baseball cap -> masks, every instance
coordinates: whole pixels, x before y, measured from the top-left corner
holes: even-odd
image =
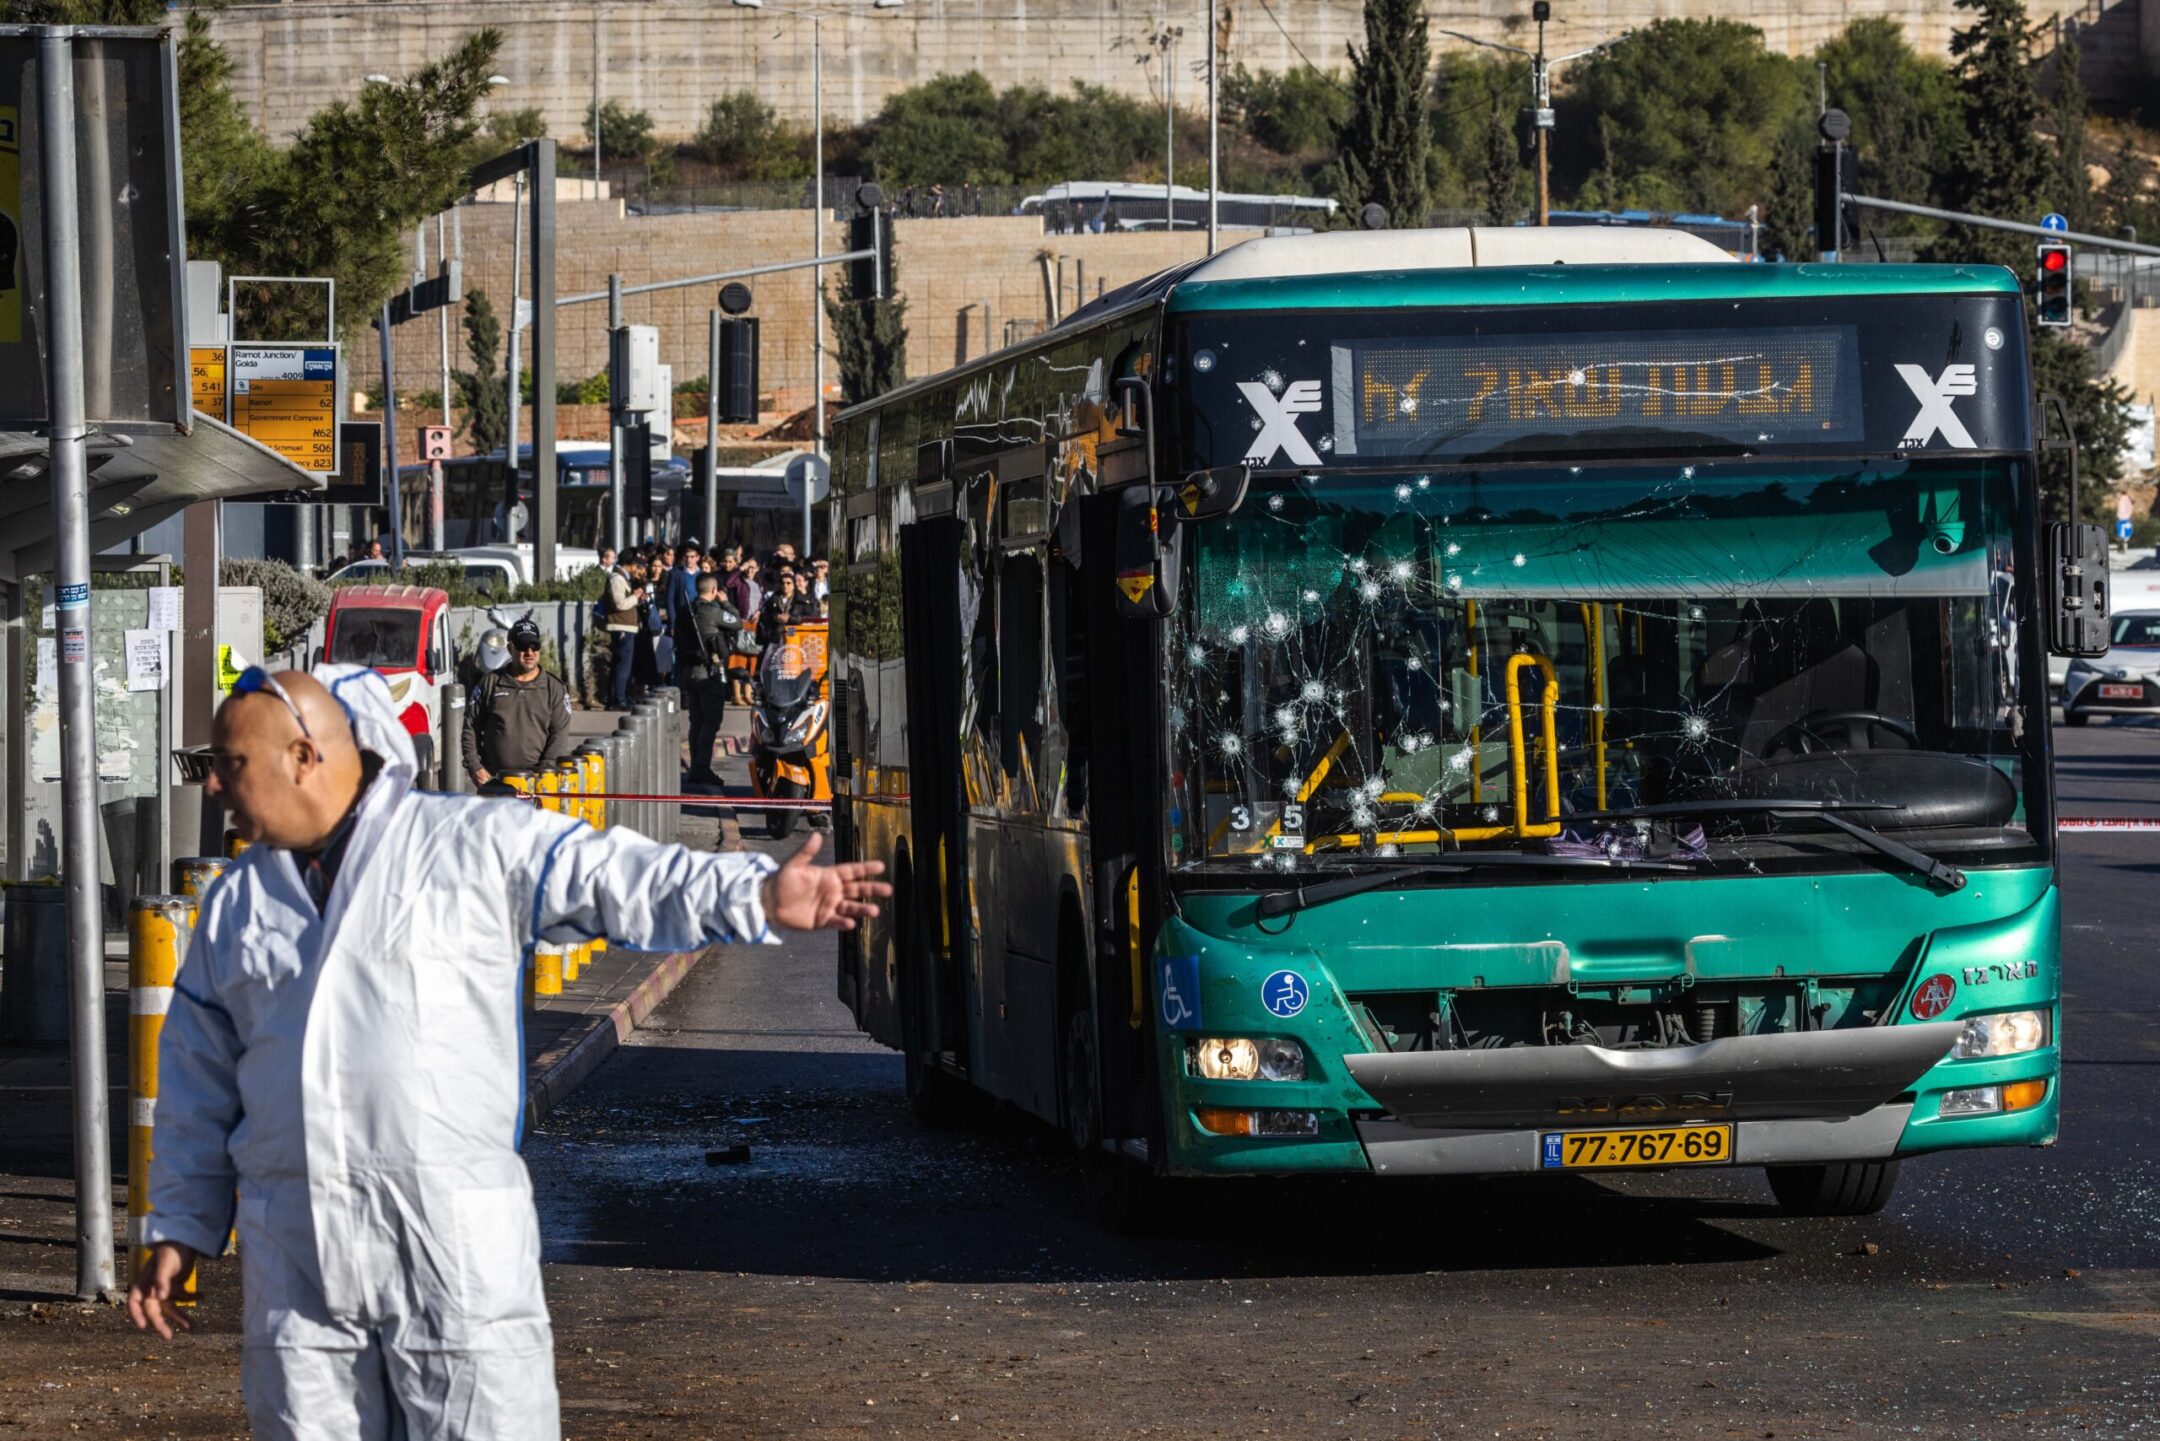
[[[510,630],[510,642],[514,649],[539,649],[542,645],[541,629],[530,618],[517,621]]]

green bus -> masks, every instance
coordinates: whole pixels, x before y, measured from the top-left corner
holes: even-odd
[[[840,950],[838,992],[869,1035],[904,1052],[910,1097],[931,1113],[973,1089],[1067,1129],[1106,1200],[1123,1206],[1163,1177],[1339,1172],[1393,1176],[1756,1165],[1795,1214],[1861,1214],[1885,1204],[1903,1157],[1939,1149],[2051,1143],[2057,1132],[2059,950],[2046,651],[2101,643],[2096,528],[2041,524],[2032,384],[2019,285],[1997,267],[1741,264],[1678,232],[1491,229],[1261,238],[1106,295],[1028,342],[849,409],[834,426],[833,730],[837,848],[891,867],[897,902]]]

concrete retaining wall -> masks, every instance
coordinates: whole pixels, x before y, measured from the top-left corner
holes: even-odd
[[[491,24],[507,34],[499,69],[512,81],[492,102],[501,108],[540,107],[557,137],[580,136],[596,92],[651,113],[662,136],[690,136],[715,97],[751,88],[799,124],[812,118],[811,25],[797,18],[693,0],[623,0],[604,6],[523,0],[383,0],[379,3],[243,4],[205,14],[236,65],[234,85],[244,105],[272,135],[290,134],[320,105],[356,93],[366,72],[407,73],[446,53],[468,33]],[[890,93],[945,73],[980,70],[1000,86],[1023,83],[1063,90],[1075,79],[1160,102],[1161,65],[1146,41],[1165,24],[1183,26],[1177,86],[1182,104],[1201,98],[1186,65],[1201,54],[1206,8],[1193,0],[911,0],[900,10],[875,10],[864,0],[835,6],[824,25],[824,105],[831,120],[853,124],[874,116]],[[1740,18],[1764,31],[1768,45],[1790,54],[1809,52],[1854,19],[1889,14],[1927,53],[1944,54],[1959,17],[1950,0],[1794,0],[1786,4],[1735,6],[1702,0],[1570,0],[1549,37],[1562,52],[1668,16]],[[1362,41],[1362,0],[1223,0],[1225,62],[1278,71],[1306,59],[1340,69],[1348,43]],[[1457,0],[1429,7],[1435,24],[1513,43],[1529,43],[1528,6],[1513,0]],[[2027,0],[2032,21],[2092,13],[2093,0]],[[2118,0],[2104,9],[2133,9],[2140,0]],[[1436,50],[1458,43],[1435,34]]]

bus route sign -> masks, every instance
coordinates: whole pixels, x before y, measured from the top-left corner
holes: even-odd
[[[227,371],[231,425],[303,469],[322,474],[335,473],[338,461],[336,398],[338,353],[336,346],[281,346],[236,344],[230,347]]]
[[[228,423],[227,370],[227,353],[225,345],[211,346],[194,346],[190,348],[190,380],[192,409]]]

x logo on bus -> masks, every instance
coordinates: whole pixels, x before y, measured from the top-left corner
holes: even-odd
[[[1911,1005],[1912,1015],[1921,1020],[1933,1020],[1944,1013],[1954,996],[1957,983],[1947,974],[1938,974],[1927,978],[1915,993]]]
[[[1279,451],[1287,451],[1291,464],[1303,466],[1320,466],[1321,458],[1299,430],[1295,416],[1319,412],[1323,404],[1320,381],[1313,380],[1290,382],[1279,399],[1267,385],[1256,382],[1240,382],[1237,386],[1263,423],[1244,458],[1247,464],[1267,465]]]

